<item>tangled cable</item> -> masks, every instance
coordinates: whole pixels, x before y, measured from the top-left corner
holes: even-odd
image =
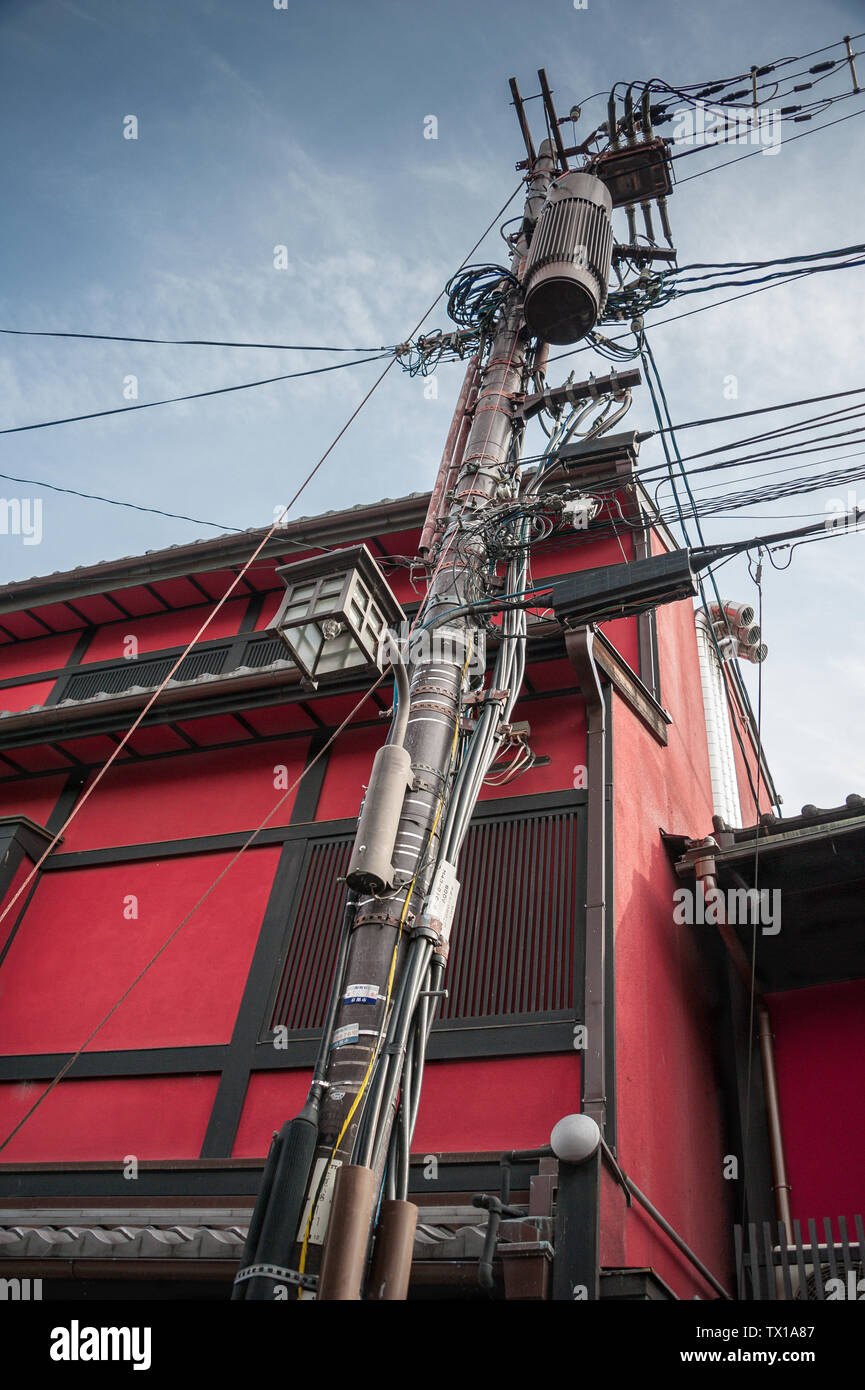
[[[488,329],[498,310],[514,287],[518,287],[520,282],[511,272],[500,266],[489,264],[467,266],[453,276],[446,287],[448,313],[452,320],[462,327],[482,332]]]

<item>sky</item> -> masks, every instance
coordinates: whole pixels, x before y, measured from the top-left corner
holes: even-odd
[[[858,4],[681,0],[558,0],[409,3],[262,0],[0,0],[0,94],[4,199],[0,328],[369,348],[402,342],[520,182],[514,166],[524,154],[506,80],[516,75],[524,95],[537,91],[537,67],[546,66],[560,114],[581,104],[580,136],[601,122],[611,84],[658,75],[675,86],[725,77],[781,57],[804,54],[865,27]],[[41,535],[0,534],[0,583],[272,522],[382,370],[380,362],[205,399],[0,436],[0,497],[41,502]],[[865,744],[857,732],[865,696],[865,532],[800,548],[783,574],[763,565],[762,613],[768,660],[743,672],[761,712],[764,745],[788,815],[808,801],[828,807],[865,788]],[[795,282],[655,329],[646,321],[674,421],[686,422],[862,385],[862,268]],[[680,264],[762,259],[855,245],[863,229],[863,116],[795,141],[788,136],[865,107],[863,94],[807,124],[787,127],[777,151],[720,168],[738,149],[707,147],[680,163],[679,172],[713,171],[677,186],[668,206]],[[130,344],[0,336],[0,430],[221,387],[340,362],[335,354]],[[430,488],[461,381],[460,367],[449,364],[429,384],[394,368],[294,507],[294,517]],[[766,533],[827,516],[827,504],[865,501],[865,480],[857,496],[812,493],[703,523],[711,542]],[[183,522],[49,491],[45,482],[196,517]],[[722,570],[724,596],[757,604],[757,590],[743,559]],[[730,422],[681,436],[691,451],[741,438],[749,422]],[[606,361],[587,351],[560,364],[561,375],[607,371]],[[648,430],[654,423],[646,387],[638,389],[626,426]],[[506,251],[495,227],[472,258],[502,263]],[[424,329],[449,326],[441,303]],[[660,459],[658,441],[647,442],[640,462]],[[844,73],[821,90],[850,90]]]

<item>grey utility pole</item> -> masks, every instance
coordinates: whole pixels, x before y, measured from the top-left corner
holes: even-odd
[[[443,615],[479,599],[478,581],[487,568],[482,543],[465,535],[465,521],[493,504],[502,486],[506,462],[513,472],[515,433],[512,397],[525,389],[531,337],[525,330],[521,291],[515,284],[507,298],[486,361],[481,365],[473,421],[466,441],[463,465],[452,489],[440,539],[433,541],[431,559],[432,577],[420,621],[431,641],[417,644],[417,659],[409,661],[410,705],[402,743],[410,758],[413,785],[405,790],[393,858],[397,881],[390,891],[358,897],[348,943],[344,990],[338,1006],[318,1124],[319,1136],[295,1254],[307,1275],[318,1274],[327,1226],[334,1175],[339,1166],[351,1164],[373,1170],[366,1192],[378,1191],[387,1156],[405,1053],[405,1039],[399,1037],[379,1052],[379,1039],[387,1017],[418,985],[433,956],[443,965],[447,951],[433,929],[421,954],[409,950],[430,885],[441,828],[441,809],[454,781],[453,753],[469,661],[484,652],[485,636],[476,616],[464,613],[437,627]],[[545,140],[529,173],[523,223],[510,266],[516,281],[524,271],[530,236],[556,168],[554,148]],[[359,1152],[354,1149],[362,1121]]]

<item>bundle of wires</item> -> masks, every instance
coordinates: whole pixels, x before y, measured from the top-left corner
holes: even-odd
[[[750,288],[782,280],[793,280],[829,271],[852,268],[865,264],[865,245],[858,244],[834,250],[762,260],[720,263],[699,263],[649,272],[643,271],[635,282],[609,293],[603,318],[605,322],[637,317],[676,298],[716,290],[741,287]]]
[[[710,99],[719,107],[752,111],[814,89],[841,72],[849,71],[851,60],[846,51],[846,40],[841,40],[803,55],[777,58],[743,73],[702,82],[675,86],[658,77],[626,83],[616,83],[609,95],[610,102],[614,104],[620,88],[625,87],[625,110],[632,110],[643,93],[656,94],[661,100],[651,104],[651,120],[656,127],[675,118],[682,104],[693,109]],[[806,102],[777,109],[777,115],[784,120],[801,121],[821,112],[848,94],[820,95]],[[843,48],[837,56],[808,65],[808,59]],[[860,33],[850,37],[851,43],[864,36]],[[852,51],[852,60],[862,55],[857,51]]]
[[[497,312],[514,288],[519,286],[519,282],[511,272],[500,266],[488,264],[465,267],[452,277],[446,287],[448,313],[452,320],[463,327],[487,331]]]
[[[399,363],[410,376],[427,376],[433,373],[440,363],[464,360],[466,356],[478,348],[480,333],[469,328],[458,332],[435,331],[401,345],[394,351]]]

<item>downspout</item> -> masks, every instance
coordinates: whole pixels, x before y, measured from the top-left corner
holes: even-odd
[[[565,630],[566,649],[585,702],[587,727],[587,857],[585,943],[585,1007],[586,1047],[583,1054],[583,1111],[594,1119],[604,1137],[607,1116],[606,1075],[606,896],[606,826],[607,736],[605,703],[599,673],[593,657],[594,633],[589,627]]]
[[[789,1197],[790,1187],[787,1174],[783,1136],[781,1125],[773,1035],[768,1008],[761,996],[758,1003],[758,1025],[773,1173],[773,1185],[778,1220],[783,1222],[788,1236],[792,1231],[792,1216]]]
[[[758,1032],[764,1087],[775,1205],[777,1220],[784,1223],[788,1235],[792,1230],[792,1216],[789,1197],[790,1187],[788,1179],[779,1101],[776,1063],[770,1015],[763,994],[757,993]],[[718,923],[721,936],[735,966],[749,993],[752,986],[752,971],[738,937],[732,927],[724,920]],[[695,878],[702,886],[704,896],[718,889],[715,860],[712,851],[718,847],[710,838],[705,844],[706,853],[694,859]],[[719,906],[723,899],[719,897],[712,900]]]

